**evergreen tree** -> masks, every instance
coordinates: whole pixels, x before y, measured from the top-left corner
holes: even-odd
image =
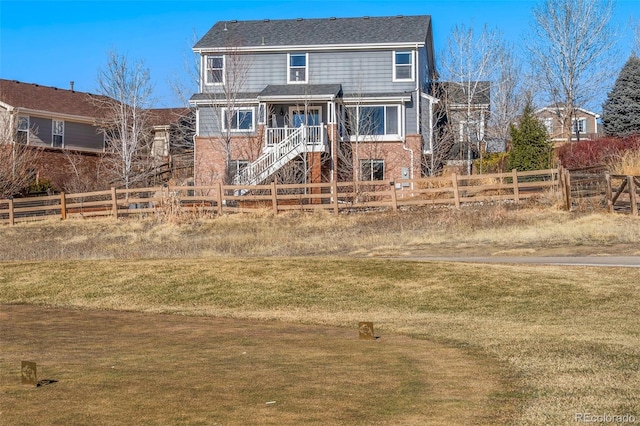
[[[534,115],[534,111],[531,103],[527,103],[522,116],[519,121],[518,125],[511,124],[510,133],[512,141],[512,145],[508,159],[508,169],[516,169],[520,171],[548,169],[551,165],[551,161],[553,146],[546,128],[542,122]]]
[[[603,122],[606,135],[622,137],[634,134],[640,134],[640,57],[632,55],[622,68],[611,92],[608,93],[608,97],[603,106]]]

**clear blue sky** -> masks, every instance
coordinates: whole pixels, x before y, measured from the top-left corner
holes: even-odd
[[[150,70],[158,107],[178,106],[180,101],[170,88],[169,82],[178,78],[188,82],[187,63],[195,37],[204,35],[214,23],[220,20],[232,20],[341,17],[409,15],[428,14],[432,16],[436,54],[444,48],[451,29],[457,24],[480,26],[487,24],[500,30],[511,43],[521,46],[523,34],[530,22],[530,11],[535,2],[527,0],[463,1],[428,1],[424,0],[388,1],[369,0],[365,1],[336,0],[300,1],[278,0],[274,1],[226,0],[175,1],[171,0],[111,1],[64,1],[0,0],[0,77],[68,89],[70,80],[75,81],[75,90],[95,93],[97,70],[105,65],[108,51],[115,50],[131,59],[142,60]],[[640,0],[618,0],[614,23],[620,34],[620,68],[630,54],[632,40],[631,19],[640,19]]]

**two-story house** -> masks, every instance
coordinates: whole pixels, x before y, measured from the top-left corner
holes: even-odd
[[[199,91],[190,101],[196,108],[195,180],[202,185],[218,181],[240,184],[257,184],[273,180],[304,179],[308,182],[336,180],[375,180],[420,177],[422,155],[430,150],[430,108],[435,99],[424,92],[435,72],[431,17],[419,16],[233,21],[218,21],[192,48],[201,56],[201,78]]]
[[[554,144],[560,145],[568,141],[570,136],[572,142],[577,141],[596,140],[600,132],[598,120],[601,116],[594,112],[581,108],[575,108],[571,118],[571,126],[569,127],[567,118],[569,113],[561,102],[538,109],[534,114],[543,122]]]

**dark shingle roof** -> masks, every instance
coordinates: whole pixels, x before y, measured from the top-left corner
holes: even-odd
[[[335,97],[339,95],[342,89],[340,84],[319,84],[315,85],[303,84],[305,85],[298,84],[290,85],[269,85],[259,94],[259,98],[280,97],[294,97],[303,99],[306,96],[315,97],[320,96]]]
[[[98,109],[96,100],[100,100],[109,99],[102,96],[93,94],[22,82],[11,80],[0,79],[0,101],[17,108],[23,108],[61,114],[72,115],[91,118],[99,117]]]
[[[412,16],[343,18],[276,20],[244,21],[219,21],[195,44],[194,49],[246,47],[263,48],[277,46],[351,45],[375,43],[424,43],[430,28],[430,15]]]
[[[147,124],[151,126],[161,126],[170,125],[179,121],[194,111],[189,108],[155,108],[153,109],[148,109],[147,111],[148,113]]]
[[[466,83],[452,82],[438,82],[436,84],[434,96],[441,99],[444,99],[451,103],[458,104],[466,104],[468,101],[468,89]],[[490,92],[491,84],[487,81],[479,81],[475,82],[471,82],[472,97],[471,101],[472,105],[477,105],[490,104]]]

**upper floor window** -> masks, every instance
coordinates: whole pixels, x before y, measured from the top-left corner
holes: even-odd
[[[307,83],[308,79],[307,65],[308,63],[308,54],[305,53],[301,54],[288,54],[288,83]]]
[[[384,179],[384,160],[376,159],[368,159],[366,160],[361,160],[360,163],[361,180],[365,181],[382,180]]]
[[[27,144],[29,140],[29,116],[19,116],[17,122],[17,127],[16,142],[19,143]]]
[[[214,56],[205,56],[205,84],[211,85],[218,84],[224,84],[225,80],[225,59],[223,55],[216,55]]]
[[[399,106],[358,106],[356,107],[346,107],[346,128],[347,132],[351,137],[358,136],[372,137],[370,138],[389,136],[396,137],[400,135],[399,116]]]
[[[223,109],[222,114],[222,127],[223,131],[228,130],[232,132],[250,132],[255,129],[254,118],[254,108],[238,108],[234,110]]]
[[[394,51],[393,72],[393,81],[414,81],[414,55],[412,51]]]
[[[64,131],[64,121],[52,120],[52,147],[63,147]]]
[[[573,122],[573,133],[582,133],[580,134],[586,133],[586,118],[578,118],[572,120]]]

